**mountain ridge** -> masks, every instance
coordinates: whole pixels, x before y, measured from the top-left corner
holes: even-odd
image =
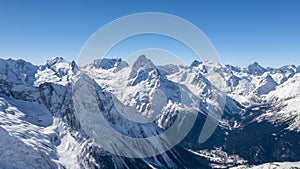
[[[4,130],[31,149],[26,151],[36,152],[49,162],[49,168],[152,168],[205,168],[230,167],[242,165],[256,165],[269,162],[286,161],[300,161],[300,152],[295,149],[297,141],[287,139],[293,137],[299,138],[300,113],[297,105],[299,101],[300,81],[299,77],[300,68],[292,65],[276,68],[263,68],[257,63],[250,64],[247,68],[241,68],[228,65],[224,66],[216,63],[195,61],[190,65],[169,65],[155,67],[147,57],[142,55],[133,67],[119,59],[111,59],[98,60],[91,64],[84,66],[77,66],[76,62],[71,62],[59,57],[52,58],[43,65],[37,66],[21,60],[0,60],[0,88],[0,119],[1,134],[6,138]],[[150,137],[162,132],[171,127],[180,114],[179,113],[185,106],[198,113],[195,124],[184,140],[170,150],[154,157],[135,159],[117,156],[106,151],[92,139],[84,129],[77,114],[76,103],[74,96],[76,82],[83,77],[89,78],[95,88],[90,89],[98,98],[94,103],[99,106],[111,106],[102,110],[106,118],[118,132],[135,137]],[[222,97],[222,93],[226,96],[223,115],[215,132],[204,144],[199,144],[197,139],[207,117],[214,108],[222,106],[218,101]],[[146,118],[153,119],[155,127],[145,126],[124,120],[118,117],[122,113],[118,107],[129,107]],[[235,146],[237,137],[253,141],[243,134],[247,133],[274,143],[279,148],[271,148],[262,140],[259,144]],[[215,74],[220,74],[224,81],[223,92],[220,94],[215,89],[213,80],[216,78]],[[0,164],[8,167],[15,159],[7,159],[0,155],[0,157],[4,162]],[[254,131],[259,129],[264,131],[264,127],[275,132],[270,135],[263,132],[258,134]],[[30,161],[24,158],[23,164],[30,168]],[[90,98],[92,94],[82,92],[82,97]],[[42,158],[39,165],[45,165]],[[290,91],[287,96],[281,93]],[[185,101],[187,95],[191,101]],[[0,147],[0,153],[6,150]],[[279,136],[285,134],[287,138]],[[282,146],[287,153],[283,153]],[[32,157],[37,156],[32,152]],[[113,101],[112,97],[118,99]],[[285,142],[291,144],[286,146]],[[27,132],[33,130],[36,132]],[[188,161],[192,159],[192,163]]]

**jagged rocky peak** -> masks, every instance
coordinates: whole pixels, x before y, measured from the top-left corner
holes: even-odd
[[[294,65],[288,65],[284,66],[278,69],[281,70],[282,73],[288,74],[288,76],[291,75],[295,75],[293,74],[300,72],[296,69],[298,68]]]
[[[190,68],[200,66],[198,65],[202,64],[202,62],[197,60],[195,60],[190,64]]]
[[[40,70],[45,70],[47,68],[54,70],[61,71],[62,69],[67,70],[78,71],[79,69],[79,68],[75,61],[70,62],[67,60],[66,60],[62,57],[52,57],[51,59],[47,60],[45,64],[41,66],[40,65]]]
[[[150,58],[149,60],[145,55],[140,55],[136,60],[133,65],[132,67],[135,68],[147,68],[145,69],[149,68],[153,68],[155,67]]]
[[[121,58],[117,58],[119,59],[116,59],[116,61],[114,65],[115,71],[118,71],[126,67],[129,67],[129,65],[125,60],[124,62]]]
[[[94,60],[92,64],[89,64],[84,67],[91,67],[97,69],[108,69],[106,70],[110,69],[115,68],[115,71],[118,71],[124,68],[129,66],[127,62],[122,60],[121,58],[111,58],[113,59],[107,58],[101,58],[103,59],[98,59]]]
[[[114,68],[126,63],[120,59],[112,59],[102,60],[105,66],[112,70],[98,69],[92,68],[93,62],[86,69],[86,73],[74,73],[73,69],[77,67],[76,63],[67,61],[60,57],[55,57],[49,60],[35,74],[36,66],[22,60],[0,60],[0,138],[5,141],[0,144],[0,168],[16,168],[20,166],[39,168],[95,168],[226,168],[242,164],[247,168],[251,165],[275,161],[299,161],[300,157],[298,140],[300,140],[300,114],[299,110],[300,92],[300,73],[289,76],[295,70],[294,66],[270,69],[261,75],[257,73],[265,69],[255,63],[248,67],[255,73],[249,74],[247,68],[243,69],[238,68],[242,73],[237,73],[229,66],[222,67],[219,63],[194,61],[191,65],[199,65],[194,67],[172,65],[155,67],[151,60],[142,54],[132,66],[116,74]],[[98,107],[105,119],[113,129],[122,134],[135,138],[149,138],[158,135],[175,124],[174,120],[181,119],[181,112],[192,110],[197,110],[197,118],[194,126],[182,142],[167,152],[158,156],[140,159],[123,157],[111,154],[93,141],[81,123],[80,116],[94,115]],[[219,104],[218,91],[214,92],[211,80],[214,74],[209,72],[223,73],[229,88],[223,116],[210,140],[202,144],[198,144],[199,133],[209,114]],[[158,119],[153,123],[140,123],[132,121],[122,116],[131,113],[139,112],[144,116]],[[110,90],[110,85],[125,81],[119,85],[123,87],[130,82],[125,91],[115,90]],[[35,82],[34,87],[25,86],[21,80],[28,80],[28,74]],[[165,145],[155,140],[154,145],[144,148],[151,151],[156,150],[157,145]],[[286,81],[277,85],[275,80],[286,76]],[[135,76],[131,79],[125,79],[130,72]],[[186,123],[179,122],[179,129],[184,128]],[[242,140],[254,144],[242,144]],[[14,80],[16,76],[21,79]],[[99,64],[99,60],[94,63]]]
[[[94,69],[98,70],[99,68],[100,72],[102,70],[114,70],[112,71],[116,73],[124,68],[129,67],[129,64],[125,61],[120,58],[103,58],[101,59],[97,59],[95,60],[91,63],[87,64],[83,66],[81,66],[82,69],[87,71],[88,70]]]
[[[191,68],[196,67],[202,66],[217,67],[221,67],[223,66],[219,63],[214,61],[208,60],[207,60],[203,62],[198,60],[194,60],[190,65],[189,67]]]
[[[36,68],[38,67],[34,65],[29,62],[27,62],[21,59],[15,60],[10,58],[6,60],[4,59],[0,59],[0,68],[3,69],[3,68],[17,71],[22,72],[27,72],[25,71],[31,70]]]
[[[77,70],[75,71],[79,70],[79,68],[75,61],[72,61],[71,64],[72,70]]]
[[[0,59],[0,79],[6,80],[6,81],[10,82],[29,83],[29,84],[33,83],[34,79],[34,75],[36,72],[38,68],[38,67],[32,64],[21,59],[15,60],[11,59],[3,60],[5,59]]]
[[[81,71],[80,70],[75,61],[70,62],[61,57],[54,57],[50,59],[45,63],[46,64],[40,66],[39,69],[35,75],[36,80],[35,81],[33,85],[38,86],[46,82],[50,82],[59,84],[64,85],[66,85],[70,83],[73,76],[74,75]]]
[[[180,69],[184,69],[186,67],[183,65],[178,65],[170,64],[166,64],[168,65],[158,66],[157,67],[161,73],[168,74],[172,74],[176,73],[180,71]]]
[[[155,69],[157,67],[152,63],[153,62],[144,55],[140,55],[133,64],[132,67],[130,75],[130,78],[132,78],[136,77],[139,72],[143,71],[147,71]]]
[[[272,77],[272,76],[269,75],[271,74],[268,74],[264,76],[265,81],[271,82],[271,81],[276,83]]]
[[[261,66],[258,62],[255,62],[249,65],[248,66],[246,69],[246,70],[249,74],[256,75],[261,75],[267,71],[267,69]]]
[[[70,62],[70,61],[67,60],[62,57],[52,57],[51,59],[47,60],[45,64],[40,67],[41,70],[45,69],[47,67],[50,69],[60,70],[61,69],[66,69],[74,71],[78,71],[79,69],[79,68],[75,61]]]
[[[226,68],[232,71],[237,72],[241,72],[241,68],[237,66],[227,65],[225,65]]]
[[[69,62],[67,61],[62,57],[55,56],[46,61],[46,65],[52,66],[58,63],[63,62]]]
[[[287,66],[283,66],[280,68],[285,69],[285,68],[288,69],[292,69],[296,70],[298,68],[294,65],[285,65]]]
[[[205,63],[197,60],[194,60],[189,66],[189,67],[191,70],[195,70],[198,71],[199,70],[203,73],[207,73],[207,69]]]
[[[259,86],[256,91],[256,93],[260,95],[264,94],[268,94],[271,90],[272,91],[276,89],[276,86],[278,86],[278,83],[268,74],[266,75],[262,75],[264,76],[263,79],[259,82]]]

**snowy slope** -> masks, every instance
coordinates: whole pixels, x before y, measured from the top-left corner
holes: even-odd
[[[282,157],[281,147],[274,148],[272,159],[263,159],[259,157],[260,153],[268,154],[265,142],[258,142],[263,145],[255,145],[255,138],[260,136],[257,131],[264,133],[265,128],[256,128],[268,126],[267,130],[274,130],[274,138],[279,135],[282,130],[289,135],[298,138],[300,129],[300,114],[299,110],[300,94],[300,68],[292,65],[279,68],[265,68],[256,63],[251,64],[245,68],[241,68],[228,65],[224,66],[216,63],[195,61],[188,66],[176,65],[155,66],[146,56],[142,55],[131,65],[120,59],[108,59],[96,60],[92,63],[79,68],[74,61],[70,62],[59,57],[52,58],[40,66],[35,66],[22,60],[0,60],[0,168],[18,168],[22,165],[26,168],[101,168],[191,168],[229,167],[244,164],[248,166],[254,163],[262,163],[290,159],[294,161],[300,161],[300,152],[290,151]],[[94,103],[106,117],[106,121],[119,133],[136,138],[142,138],[155,136],[171,127],[176,119],[186,114],[198,113],[195,125],[185,140],[177,146],[165,153],[153,157],[137,159],[127,158],[114,155],[104,150],[103,146],[90,137],[91,132],[83,128],[79,118],[97,109],[90,107],[85,107],[85,103]],[[202,145],[195,141],[198,137],[207,116],[217,119],[223,117],[214,134],[209,141]],[[289,147],[297,146],[294,141],[280,137],[278,147],[285,142]],[[253,143],[252,148],[235,141],[240,138]],[[298,163],[278,163],[261,165],[263,166],[277,165],[286,166],[293,165]],[[250,132],[254,137],[249,138],[242,132]],[[147,149],[154,150],[159,145],[150,145]],[[213,145],[224,145],[221,151]],[[235,151],[240,149],[245,151],[248,156],[241,152]],[[134,149],[128,142],[127,149]],[[182,127],[183,123],[179,123],[178,132]],[[218,112],[221,107],[224,112]],[[142,118],[135,118],[137,114]],[[232,139],[232,143],[225,142]],[[142,123],[135,122],[140,119]]]
[[[37,71],[38,67],[39,66],[35,66],[30,63],[23,60],[14,60],[10,59],[6,60],[0,59],[0,73],[1,71],[0,79],[5,81],[14,83],[14,85],[22,84],[27,85],[32,85],[35,80],[35,77],[34,77]]]
[[[296,169],[300,168],[300,162],[274,162],[272,163],[268,163],[260,165],[254,166],[244,166],[232,167],[232,169],[271,169],[269,168],[274,169]]]
[[[30,169],[39,168],[43,165],[43,168],[57,168],[58,166],[44,153],[37,150],[21,141],[17,138],[13,136],[10,135],[7,131],[0,127],[0,160],[1,158],[0,164],[1,168],[21,168],[21,167]]]
[[[56,163],[57,155],[53,144],[56,140],[54,139],[57,138],[55,131],[50,129],[53,122],[52,120],[52,116],[46,108],[42,105],[35,103],[20,101],[2,96],[0,98],[0,118],[1,146],[0,151],[2,162],[0,162],[1,166],[13,167],[23,166],[26,168],[36,168],[40,166],[44,166],[46,168],[57,168],[59,163]]]
[[[300,77],[300,73],[297,73],[292,77],[286,81],[286,82],[279,86],[273,91],[266,95],[266,99],[270,101],[268,102],[273,102],[274,106],[268,113],[264,114],[260,117],[260,119],[265,118],[273,122],[277,121],[286,122],[284,121],[289,121],[290,125],[289,125],[288,129],[300,131]]]
[[[74,61],[70,63],[71,62],[67,61],[60,57],[54,57],[49,60],[44,65],[40,66],[35,76],[36,79],[34,83],[35,86],[39,86],[40,84],[45,83],[45,82],[58,84],[65,85],[71,82],[72,80],[72,76],[76,74],[79,70],[79,69]]]

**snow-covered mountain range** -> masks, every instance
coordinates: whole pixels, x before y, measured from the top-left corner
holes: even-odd
[[[300,167],[300,66],[289,65],[278,68],[265,68],[256,63],[251,64],[245,68],[208,62],[195,61],[189,65],[172,65],[156,66],[146,56],[142,55],[131,65],[120,59],[99,59],[90,64],[83,66],[78,66],[75,61],[70,62],[59,57],[52,58],[42,65],[38,66],[22,60],[0,59],[0,168],[180,168],[248,168],[253,167],[260,168],[272,167],[285,168]],[[149,156],[142,158],[133,158],[116,155],[106,150],[104,143],[91,137],[92,133],[82,123],[81,118],[87,115],[91,117],[96,110],[103,114],[107,123],[119,133],[134,138],[143,138],[154,137],[172,127],[178,118],[182,120],[174,131],[179,135],[184,127],[185,118],[196,112],[195,121],[190,130],[178,144],[167,151],[154,156]],[[218,121],[215,132],[203,143],[199,142],[198,137],[205,126],[208,115]],[[153,123],[138,123],[129,119],[131,113],[138,113],[142,119],[153,119]],[[154,144],[144,147],[146,151],[154,151],[164,144],[163,140],[156,139]],[[128,141],[123,146],[125,154],[140,155]],[[223,112],[213,114],[211,110],[218,110]],[[115,135],[111,135],[112,141]],[[122,147],[112,147],[117,149]]]

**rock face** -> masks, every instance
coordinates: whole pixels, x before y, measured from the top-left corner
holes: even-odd
[[[44,65],[36,66],[22,60],[0,60],[0,168],[68,168],[228,168],[232,167],[241,168],[248,168],[253,165],[266,166],[273,166],[272,162],[280,162],[278,166],[298,167],[297,161],[300,161],[300,110],[299,106],[300,96],[300,68],[292,65],[276,69],[262,67],[258,63],[254,63],[245,68],[241,68],[228,65],[224,66],[208,62],[194,61],[190,66],[176,65],[169,65],[156,67],[146,56],[142,55],[131,66],[120,59],[108,59],[96,60],[92,63],[81,67],[77,66],[75,62],[70,62],[58,57],[48,60]],[[158,139],[147,145],[137,145],[130,142],[121,142],[123,147],[111,145],[114,149],[126,154],[137,154],[143,158],[133,158],[116,155],[106,149],[106,141],[93,137],[93,131],[102,126],[85,125],[83,120],[90,115],[90,125],[97,121],[97,117],[102,114],[106,123],[118,133],[131,138],[157,138],[175,126],[172,135],[165,135],[164,140]],[[184,136],[180,142],[163,153],[147,157],[134,146],[140,146],[146,151],[155,151],[171,143],[174,136]],[[200,143],[198,139],[207,122],[210,118],[218,123],[215,131],[204,143]],[[191,127],[186,134],[182,131],[188,126],[185,120],[193,114],[194,120],[189,120]],[[118,135],[110,133],[109,138],[113,143]],[[218,81],[225,81],[222,90],[218,89]],[[222,112],[222,119],[218,118],[218,109]],[[216,74],[220,75],[221,79],[216,79]]]

